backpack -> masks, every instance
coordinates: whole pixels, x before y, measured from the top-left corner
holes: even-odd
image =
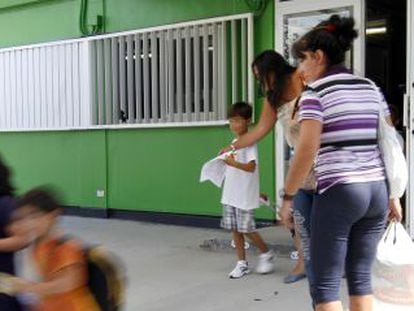
[[[82,247],[85,257],[87,266],[88,278],[88,288],[100,308],[101,311],[120,311],[124,302],[125,286],[126,281],[124,275],[121,262],[119,258],[101,246],[91,245],[85,245]],[[58,241],[57,245],[61,245],[75,238],[68,236],[63,236]]]

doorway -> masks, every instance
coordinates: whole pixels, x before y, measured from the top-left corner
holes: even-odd
[[[381,89],[390,108],[391,114],[394,124],[397,129],[400,141],[408,157],[411,148],[406,148],[406,119],[403,114],[407,111],[405,99],[407,80],[407,2],[403,0],[366,0],[366,53],[365,70],[366,76],[375,82]],[[404,196],[401,201],[405,212],[405,220],[408,226],[410,222],[410,215],[407,202]]]
[[[403,119],[404,105],[404,96],[406,85],[406,63],[407,39],[406,32],[407,18],[406,14],[407,10],[406,1],[384,0],[367,0],[366,7],[367,20],[366,21],[366,49],[365,72],[366,76],[375,82],[381,89],[393,113],[395,125],[399,131],[401,135],[405,138]]]
[[[407,191],[407,200],[401,200],[406,204],[405,215],[406,225],[414,238],[414,194],[414,177],[414,155],[412,151],[414,144],[414,120],[411,116],[411,111],[414,111],[414,31],[407,33],[407,29],[414,29],[414,3],[410,0],[329,0],[319,0],[311,2],[304,0],[275,0],[275,49],[288,58],[290,37],[299,29],[306,31],[305,27],[311,27],[311,22],[316,24],[319,18],[327,14],[349,14],[355,18],[357,29],[362,29],[352,51],[352,61],[351,66],[357,74],[370,78],[381,88],[392,110],[396,127],[401,137],[401,141],[405,148],[410,169],[409,187]],[[275,144],[276,148],[275,165],[276,186],[275,193],[283,186],[290,156],[281,128],[276,126]]]

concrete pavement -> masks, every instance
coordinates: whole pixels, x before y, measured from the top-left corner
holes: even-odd
[[[227,277],[228,272],[235,266],[235,253],[229,248],[221,248],[214,250],[207,250],[199,246],[207,240],[214,239],[224,241],[230,238],[229,234],[221,230],[204,229],[163,225],[117,220],[96,219],[72,217],[67,217],[62,221],[66,230],[90,243],[101,243],[119,255],[125,263],[128,276],[128,285],[126,311],[247,311],[260,310],[311,311],[306,279],[292,285],[284,285],[282,280],[295,263],[288,257],[292,242],[289,233],[282,228],[271,227],[260,230],[265,239],[278,253],[275,263],[275,272],[269,275],[251,274],[242,279],[232,280]],[[256,261],[256,255],[250,252],[248,254],[249,265],[253,267]]]

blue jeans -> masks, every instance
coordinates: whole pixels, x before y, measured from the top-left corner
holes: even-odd
[[[385,181],[335,185],[322,194],[316,195],[312,215],[311,236],[312,234],[311,247],[312,269],[314,276],[312,290],[314,300],[316,304],[339,301],[339,289],[344,270],[346,271],[347,282],[350,296],[359,296],[372,294],[371,281],[371,269],[375,258],[377,245],[384,231],[388,209],[388,192]]]
[[[309,284],[311,295],[312,297],[314,279],[311,262],[310,246],[311,244],[311,214],[313,206],[315,193],[313,190],[306,190],[300,189],[295,196],[293,202],[294,215],[294,219],[300,238],[304,256],[305,270]]]

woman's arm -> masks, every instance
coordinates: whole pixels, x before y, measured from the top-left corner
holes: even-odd
[[[400,198],[390,198],[389,203],[389,218],[392,222],[393,221],[401,222],[403,218],[403,213],[401,205]],[[391,126],[394,127],[392,120],[390,115],[389,115],[385,117],[386,122]]]
[[[394,125],[392,121],[390,114],[389,116],[386,116],[385,119],[388,124],[393,127],[394,127]]]
[[[277,113],[266,99],[264,101],[263,108],[258,124],[250,131],[237,140],[233,145],[237,149],[244,148],[250,146],[259,141],[269,133],[274,127],[277,120]]]
[[[389,220],[399,222],[401,222],[403,218],[403,213],[401,205],[400,200],[399,198],[390,198],[389,203]]]
[[[320,138],[322,130],[322,122],[315,120],[303,120],[301,123],[298,143],[295,148],[295,154],[287,174],[284,191],[288,194],[294,194],[297,192],[301,185],[308,175],[313,165],[320,146]]]
[[[320,138],[322,130],[322,122],[315,120],[303,120],[301,123],[299,138],[298,142],[295,148],[295,155],[289,168],[285,183],[284,192],[289,195],[293,195],[297,192],[309,173],[313,165],[320,146]],[[279,214],[281,221],[287,228],[292,229],[293,227],[293,217],[292,200],[283,200],[281,209],[280,209]]]

